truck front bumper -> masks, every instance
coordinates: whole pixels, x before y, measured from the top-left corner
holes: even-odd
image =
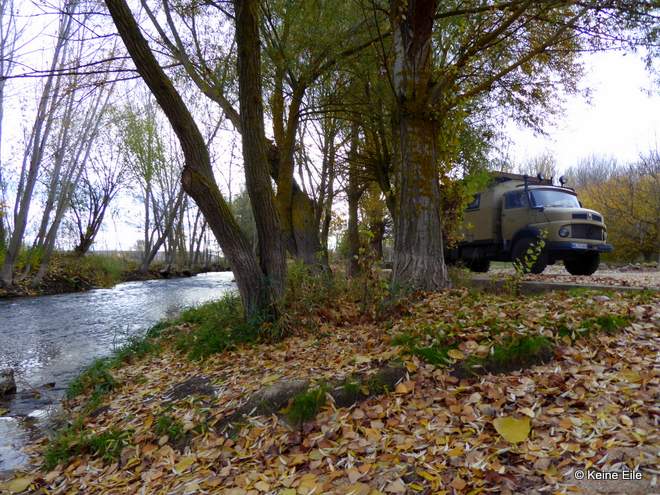
[[[613,251],[613,246],[610,244],[591,244],[580,242],[552,241],[547,243],[549,251],[574,252],[594,252],[605,253]]]

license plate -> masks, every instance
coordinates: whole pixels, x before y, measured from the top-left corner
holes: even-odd
[[[588,245],[585,243],[572,243],[572,247],[575,249],[587,249]]]

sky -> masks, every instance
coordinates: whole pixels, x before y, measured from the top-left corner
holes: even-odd
[[[641,56],[616,52],[584,55],[586,72],[581,84],[592,92],[588,103],[582,96],[568,97],[563,112],[545,128],[546,136],[539,136],[512,123],[507,126],[507,133],[511,143],[507,152],[514,163],[522,163],[535,156],[548,152],[555,156],[560,171],[575,165],[580,159],[593,154],[612,156],[622,163],[633,161],[642,153],[654,147],[660,147],[660,87],[654,86],[652,78],[646,71]],[[33,80],[15,81],[8,93],[9,98],[3,133],[10,143],[3,143],[3,155],[6,159],[20,151],[21,121],[29,121],[31,104],[37,93]],[[124,197],[122,203],[122,217],[129,211],[137,219],[130,223],[114,219],[107,221],[98,243],[97,249],[131,248],[141,236],[139,229],[140,206]],[[237,166],[230,181],[227,176],[218,177],[222,189],[228,193],[228,182],[232,184],[232,193],[236,195],[240,182],[240,171]],[[232,133],[226,132],[222,140],[219,156],[221,162],[230,162]],[[44,52],[35,48],[32,58],[44,58]],[[44,66],[47,60],[34,60],[36,66]],[[48,45],[47,38],[42,35],[35,38]],[[656,91],[649,97],[648,90]],[[237,155],[235,163],[241,162]],[[240,147],[234,151],[239,155]]]
[[[519,128],[512,123],[509,127],[509,136],[512,141],[510,155],[519,163],[547,151],[554,155],[561,170],[576,164],[580,158],[595,154],[613,156],[620,162],[634,161],[640,154],[660,145],[660,89],[655,85],[655,95],[649,96],[649,90],[653,91],[653,80],[646,70],[639,55],[609,52],[585,55],[586,73],[581,85],[591,90],[590,102],[579,96],[567,98],[564,112],[556,120],[556,125],[546,128],[547,136],[538,136],[526,129]]]

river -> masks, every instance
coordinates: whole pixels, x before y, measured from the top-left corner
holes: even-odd
[[[0,472],[20,468],[28,459],[19,449],[28,439],[30,429],[44,422],[48,412],[57,406],[69,382],[86,366],[96,358],[108,355],[131,336],[142,334],[157,321],[174,315],[183,308],[219,298],[225,292],[235,288],[232,272],[201,274],[195,277],[122,283],[110,289],[96,289],[89,292],[0,300],[0,369],[9,367],[15,369],[18,394],[9,400],[0,401]]]

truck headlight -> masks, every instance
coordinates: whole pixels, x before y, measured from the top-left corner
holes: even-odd
[[[558,232],[559,236],[565,238],[565,237],[569,237],[570,233],[570,229],[566,226],[564,226],[560,228]]]

